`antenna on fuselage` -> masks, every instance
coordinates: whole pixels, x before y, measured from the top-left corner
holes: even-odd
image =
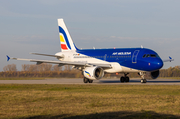
[[[141,48],[145,48],[142,46],[141,44]]]

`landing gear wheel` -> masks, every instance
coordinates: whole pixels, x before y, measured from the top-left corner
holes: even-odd
[[[89,80],[88,79],[84,77],[83,81],[84,83],[88,83]]]
[[[124,83],[125,79],[125,77],[121,77],[120,80],[120,82]]]
[[[146,83],[148,81],[145,79],[141,79],[141,83]]]
[[[129,77],[123,77],[123,75],[120,79],[120,82],[123,82],[121,83],[125,82],[129,82]]]
[[[94,81],[89,79],[89,83],[94,83],[92,82]]]
[[[129,82],[129,77],[125,77],[125,82]]]

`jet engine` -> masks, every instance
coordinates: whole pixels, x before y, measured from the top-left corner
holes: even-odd
[[[83,75],[87,78],[93,80],[97,80],[101,79],[104,75],[104,70],[100,67],[96,66],[94,67],[86,67],[83,72]]]
[[[150,73],[152,79],[156,79],[159,75],[159,70],[155,71],[154,71]]]

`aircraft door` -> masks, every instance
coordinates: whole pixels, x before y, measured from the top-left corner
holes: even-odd
[[[132,63],[137,63],[137,58],[139,51],[140,50],[135,50],[132,57]]]

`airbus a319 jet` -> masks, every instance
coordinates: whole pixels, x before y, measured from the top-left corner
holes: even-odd
[[[172,61],[174,60],[170,57],[166,60],[162,60],[156,52],[150,49],[144,48],[143,47],[137,48],[126,48],[104,49],[78,49],[73,42],[73,41],[68,31],[63,19],[58,19],[59,36],[60,38],[61,52],[59,52],[54,55],[45,54],[37,53],[33,53],[31,54],[46,56],[54,57],[58,59],[59,61],[44,60],[30,59],[15,58],[11,58],[7,55],[7,60],[11,59],[18,60],[23,60],[32,62],[36,62],[38,64],[45,63],[49,63],[58,64],[59,66],[68,65],[72,65],[74,69],[75,68],[81,70],[83,75],[84,75],[83,82],[86,83],[92,83],[94,79],[95,80],[98,80],[104,77],[104,73],[122,73],[125,75],[120,78],[120,82],[129,82],[130,80],[128,76],[129,73],[136,72],[141,76],[141,83],[146,83],[147,80],[145,78],[146,72],[150,72],[151,78],[156,79],[159,75],[159,71],[163,66],[163,62]]]

